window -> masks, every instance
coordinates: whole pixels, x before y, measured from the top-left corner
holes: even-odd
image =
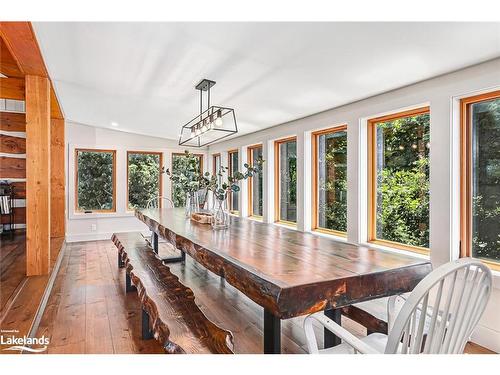
[[[293,225],[296,223],[297,175],[297,164],[296,137],[275,141],[275,221]]]
[[[254,176],[249,178],[248,183],[248,194],[249,216],[254,217],[261,218],[263,215],[263,180],[262,169],[258,174]],[[248,162],[251,167],[256,164],[258,159],[262,157],[262,145],[258,145],[254,146],[248,146]]]
[[[429,176],[430,116],[429,107],[418,109],[370,120],[368,124],[369,154],[368,166],[369,200],[369,216],[368,231],[369,241],[395,247],[427,254],[429,245]]]
[[[115,176],[116,170],[116,151],[112,150],[82,149],[75,149],[75,208],[77,212],[116,212],[115,188],[116,180]]]
[[[474,257],[483,260],[493,268],[500,270],[500,128],[500,91],[476,96],[461,100],[461,205],[461,255]]]
[[[229,162],[229,176],[233,176],[235,172],[238,172],[238,168],[239,158],[238,150],[232,150],[228,152]],[[232,214],[239,214],[239,192],[231,192],[229,198],[229,209]]]
[[[131,210],[141,208],[146,208],[149,201],[156,197],[161,196],[162,186],[161,179],[162,153],[158,152],[151,152],[129,151],[127,153],[127,208]]]
[[[172,153],[172,172],[174,173],[180,170],[188,170],[188,164],[187,160],[185,153]],[[172,183],[172,200],[175,207],[185,207],[186,197],[181,188]],[[203,171],[203,155],[199,154],[193,155],[198,158],[199,162],[198,167],[199,171]],[[200,205],[201,203],[201,198],[205,198],[200,196]]]
[[[220,173],[221,165],[221,158],[220,154],[214,154],[213,157],[213,175],[216,175]],[[221,176],[217,176],[218,185],[219,183],[220,185],[222,177]]]
[[[312,155],[313,164],[312,168],[313,178],[313,206],[312,229],[322,232],[345,236],[347,229],[347,125],[337,127],[316,132],[312,134]]]

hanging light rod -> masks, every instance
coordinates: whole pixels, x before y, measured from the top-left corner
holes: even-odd
[[[238,132],[234,109],[223,107],[210,105],[210,90],[217,82],[203,78],[194,88],[200,91],[200,113],[186,124],[182,126],[181,133],[179,140],[179,145],[195,147],[203,147],[227,137]],[[203,110],[203,93],[206,92],[207,102],[206,110]]]

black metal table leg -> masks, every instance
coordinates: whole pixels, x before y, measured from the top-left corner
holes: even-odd
[[[341,339],[334,334],[329,331],[325,328],[324,329],[324,348],[328,348],[341,344]],[[331,309],[323,311],[325,315],[336,323],[340,325],[341,325],[341,309]]]
[[[143,309],[142,310],[142,338],[143,340],[147,340],[151,339],[155,336],[150,328],[149,320],[150,321],[148,313]]]
[[[264,354],[281,354],[281,319],[277,317],[270,312],[264,308]]]
[[[159,239],[158,238],[158,234],[154,232],[153,233],[153,251],[157,254],[158,254],[158,250],[159,246],[158,243]]]

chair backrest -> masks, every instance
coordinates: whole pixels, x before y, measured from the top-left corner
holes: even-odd
[[[463,353],[465,345],[486,307],[492,289],[492,278],[490,269],[479,261],[469,258],[463,258],[454,262],[448,263],[436,269],[424,278],[412,292],[397,316],[389,335],[385,353],[395,353],[410,354],[427,353],[436,354],[441,353],[448,354]]]
[[[158,208],[162,207],[165,208],[173,208],[174,206],[172,200],[166,197],[162,196],[158,196],[153,198],[148,201],[146,207],[147,209]]]

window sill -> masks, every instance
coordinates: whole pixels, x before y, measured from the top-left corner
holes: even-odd
[[[296,224],[281,222],[276,222],[272,223],[277,226],[285,228],[294,230],[298,230]]]
[[[423,254],[413,251],[404,249],[400,249],[395,247],[384,246],[384,245],[371,242],[366,242],[359,245],[364,246],[374,249],[392,252],[409,256],[421,259],[429,260],[430,258],[429,254]]]
[[[329,233],[315,230],[311,230],[310,233],[317,236],[327,238],[346,243],[348,243],[347,238],[348,237],[344,236],[337,235],[333,233]]]
[[[260,222],[263,222],[263,217],[259,216],[248,216],[248,219]]]
[[[126,211],[128,212],[123,212],[119,213],[115,212],[105,213],[101,212],[91,213],[72,213],[69,218],[69,220],[84,220],[88,219],[109,218],[115,218],[134,217],[135,213],[132,211]]]

